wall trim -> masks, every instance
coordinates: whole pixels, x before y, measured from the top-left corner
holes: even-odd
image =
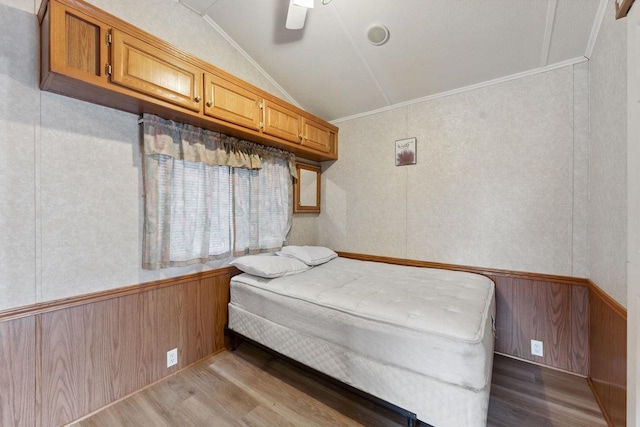
[[[603,20],[605,16],[608,3],[608,0],[600,0],[599,6],[594,21],[588,41],[586,50],[584,56],[589,59],[591,58],[599,33]]]
[[[381,256],[361,254],[337,251],[338,255],[342,257],[366,261],[381,262],[392,264],[420,267],[470,272],[485,275],[490,275],[551,282],[565,284],[591,287],[590,280],[585,278],[580,278],[569,276],[554,275],[539,273],[514,271],[452,264],[424,261],[398,258]],[[604,292],[598,288],[601,293]]]
[[[613,422],[610,417],[607,410],[600,397],[591,378],[592,377],[587,377],[587,382],[597,403],[606,422],[608,427],[614,427]]]
[[[627,377],[627,362],[628,358],[627,343],[627,312],[625,308],[594,283],[590,280],[589,313],[590,371],[588,381],[593,394],[609,426],[624,426],[626,422]]]
[[[366,261],[381,262],[392,264],[441,269],[470,272],[485,275],[494,275],[524,279],[545,281],[570,285],[586,286],[599,296],[601,300],[613,310],[626,322],[627,320],[627,309],[614,299],[590,279],[570,276],[554,275],[541,273],[527,272],[459,265],[417,260],[362,254],[337,251],[338,255],[342,257]]]
[[[627,320],[627,312],[626,308],[619,303],[592,281],[588,279],[588,284],[591,290],[607,305],[618,315],[626,322]]]
[[[386,106],[381,108],[329,121],[329,123],[336,125],[342,122],[369,116],[420,103],[453,95],[462,93],[506,82],[535,75],[585,62],[589,59],[583,55],[572,59],[546,66],[547,67],[536,68],[522,72],[467,86],[418,98],[403,102]]]
[[[238,53],[253,66],[254,66],[259,73],[275,87],[276,87],[289,102],[298,107],[302,108],[300,104],[279,84],[234,40],[210,17],[207,15],[202,15],[204,21],[208,24],[226,40],[231,46],[235,48]],[[183,6],[187,7],[184,3]]]
[[[3,322],[41,314],[72,307],[106,300],[133,294],[140,293],[193,281],[226,275],[234,275],[240,272],[236,267],[231,266],[170,278],[162,279],[150,282],[122,287],[86,294],[23,306],[2,311],[0,311],[0,322]]]
[[[495,333],[496,339],[494,351],[508,356],[586,377],[590,370],[589,325],[589,299],[590,289],[587,279],[555,275],[468,266],[368,255],[339,252],[341,256],[365,261],[384,262],[391,264],[443,269],[478,274],[488,277],[495,283],[496,325]],[[530,339],[538,339],[553,347],[553,351],[547,351],[542,357],[531,355]]]

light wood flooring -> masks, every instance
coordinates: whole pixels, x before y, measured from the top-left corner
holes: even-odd
[[[406,421],[402,416],[296,367],[248,343],[244,343],[234,352],[226,351],[196,364],[75,424],[79,426],[252,426],[256,427],[313,426],[406,426]],[[607,426],[585,379],[501,356],[495,355],[488,421],[488,426],[579,426]]]

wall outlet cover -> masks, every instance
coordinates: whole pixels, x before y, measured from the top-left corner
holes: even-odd
[[[543,357],[543,341],[531,340],[531,353],[534,357],[535,356]]]
[[[177,364],[178,362],[178,355],[177,348],[175,348],[167,352],[167,368],[168,368]]]

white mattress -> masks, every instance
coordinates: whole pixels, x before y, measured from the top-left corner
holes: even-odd
[[[273,279],[262,279],[245,273],[232,278],[229,327],[235,330],[231,307],[249,312],[282,326],[296,330],[305,335],[318,338],[349,350],[381,364],[390,365],[427,376],[438,381],[473,390],[482,390],[490,385],[493,350],[493,321],[495,310],[494,285],[491,280],[483,276],[463,272],[400,266],[338,258],[300,274]]]

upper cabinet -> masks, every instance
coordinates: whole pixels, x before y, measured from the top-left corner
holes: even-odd
[[[94,17],[77,10],[72,9],[63,4],[59,4],[41,18],[41,32],[43,41],[47,40],[49,46],[42,45],[41,84],[45,85],[49,83],[52,73],[63,75],[95,84],[101,84],[104,80],[104,69],[108,59],[107,32],[107,25]]]
[[[301,142],[303,146],[319,151],[327,153],[330,153],[335,139],[335,133],[330,128],[319,121],[304,117],[302,120],[302,131]]]
[[[317,161],[336,160],[338,151],[338,128],[155,37],[81,0],[43,0],[38,16],[41,27],[41,89],[50,91],[106,106],[138,114],[146,112],[293,152],[297,156]]]
[[[283,105],[271,100],[265,100],[263,105],[264,113],[264,133],[295,143],[299,143],[301,138],[300,129],[300,125],[301,118],[299,114]]]
[[[128,34],[114,28],[107,33],[107,44],[112,45],[112,64],[107,69],[113,83],[120,85],[133,90],[197,112],[202,110],[202,88],[204,72],[195,66],[163,51]]]
[[[260,107],[261,99],[259,95],[243,86],[228,80],[221,76],[209,73],[205,73],[205,114],[209,116],[221,119],[250,129],[257,130],[261,129],[261,111]]]

